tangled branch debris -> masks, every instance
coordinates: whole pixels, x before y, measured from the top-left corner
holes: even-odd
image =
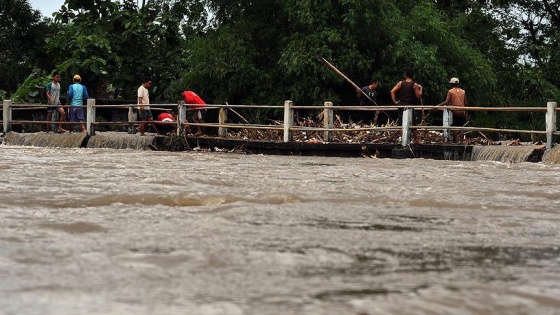
[[[334,129],[344,129],[344,131],[334,131],[332,142],[337,143],[382,144],[397,144],[401,142],[401,134],[400,130],[394,130],[388,131],[384,130],[374,131],[364,129],[377,127],[372,124],[367,124],[361,121],[356,123],[350,120],[346,123],[342,121],[341,117],[337,114],[334,124]],[[275,130],[240,129],[238,130],[228,130],[228,138],[232,139],[245,140],[283,141],[283,130]],[[324,142],[324,131],[293,131],[293,138],[296,142],[319,143]],[[501,145],[502,142],[492,140],[481,132],[476,133],[476,138],[473,133],[467,132],[463,144],[468,145]],[[309,116],[302,117],[298,116],[294,117],[294,127],[323,128],[323,118],[321,113],[314,118]],[[419,129],[418,132],[423,143],[428,144],[433,144],[444,143],[443,132],[437,131],[431,131]],[[390,121],[386,125],[376,126],[379,127],[397,127],[396,121]],[[282,121],[275,120],[271,122],[275,126],[284,126]],[[520,140],[514,140],[510,145],[521,145]]]

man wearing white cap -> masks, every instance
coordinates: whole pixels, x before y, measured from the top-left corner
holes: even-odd
[[[450,79],[450,83],[452,87],[447,94],[446,100],[438,105],[439,106],[445,105],[457,107],[465,107],[467,104],[467,100],[465,90],[459,88],[459,79],[455,77]],[[453,116],[453,121],[452,126],[456,126],[463,127],[466,123],[467,119],[467,115],[466,111],[460,110],[452,110]],[[455,143],[462,143],[463,141],[464,135],[463,131],[453,131],[453,137]]]

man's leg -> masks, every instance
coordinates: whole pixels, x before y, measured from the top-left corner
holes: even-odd
[[[85,118],[83,110],[83,108],[81,107],[77,108],[76,109],[76,117],[77,119],[80,123],[81,128],[81,132],[84,133],[86,132],[85,123],[84,125]]]
[[[194,123],[197,124],[199,123],[199,110],[195,110],[194,115],[192,117]],[[197,130],[197,132],[193,135],[197,136],[201,134],[201,130],[200,126],[196,126]]]
[[[202,129],[200,126],[197,126],[197,133],[196,131],[195,136],[199,136],[203,134]],[[193,119],[196,124],[202,123],[200,119],[199,120],[197,116],[196,118]]]
[[[144,122],[147,118],[146,112],[143,110],[139,110],[138,113],[139,120],[142,122],[140,124],[138,130],[139,131],[141,136],[144,136],[145,130],[145,122]]]
[[[65,111],[63,107],[58,107],[57,109],[59,116],[59,121],[58,132],[65,132],[69,131],[65,129],[63,127],[63,122],[67,121],[66,120],[66,115]]]
[[[203,126],[202,126],[199,128],[201,135],[205,135],[205,129],[207,129]],[[204,122],[204,119],[200,119],[199,122],[199,123],[204,124],[205,120]]]
[[[453,135],[454,141],[455,143],[459,144],[463,143],[464,135],[463,131],[453,131]]]
[[[153,128],[154,129],[156,134],[159,134],[159,132],[154,122],[153,117],[149,117],[150,124]]]
[[[52,116],[53,112],[49,110],[47,111],[46,120],[46,128],[45,128],[47,133],[51,131],[51,124]]]
[[[412,133],[414,141],[414,143],[419,144],[423,141],[422,140],[421,135],[419,131],[415,129],[413,129]]]
[[[202,109],[198,111],[198,122],[202,124],[204,124],[206,115],[206,109]],[[205,127],[201,126],[200,125],[199,130],[200,135],[204,135],[205,133]]]

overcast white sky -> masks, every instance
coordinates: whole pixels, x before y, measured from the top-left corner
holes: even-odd
[[[30,0],[29,3],[31,4],[32,8],[40,10],[41,12],[44,16],[52,18],[52,13],[57,12],[63,4],[64,4],[65,0]]]

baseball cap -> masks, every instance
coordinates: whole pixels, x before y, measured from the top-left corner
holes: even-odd
[[[449,83],[454,84],[455,84],[459,83],[459,79],[455,77],[451,78],[451,79]]]
[[[77,73],[75,76],[74,74],[73,80],[81,80],[81,78]]]

